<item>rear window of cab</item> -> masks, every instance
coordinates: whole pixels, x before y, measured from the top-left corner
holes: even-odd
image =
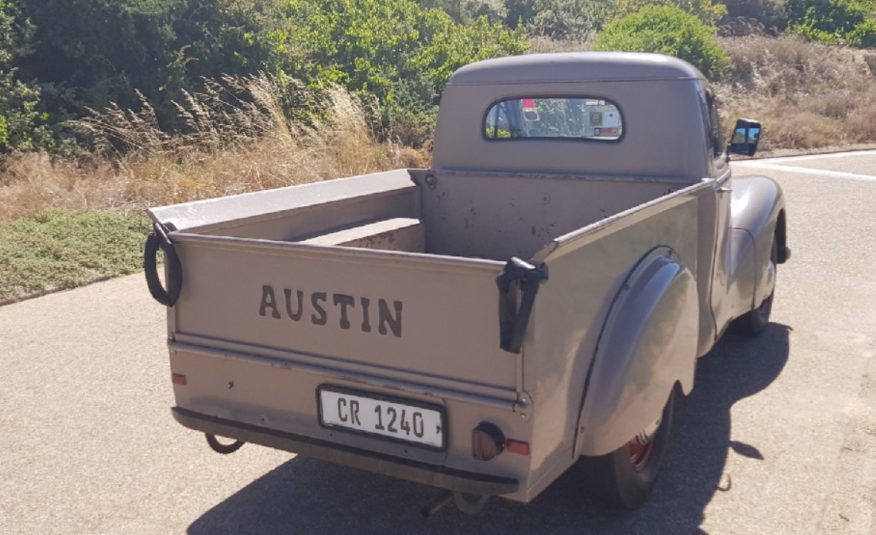
[[[487,140],[493,141],[523,139],[573,139],[614,141],[620,139],[623,133],[623,120],[619,108],[613,103],[605,99],[586,97],[524,97],[507,99],[494,103],[487,112],[484,119],[483,132]]]

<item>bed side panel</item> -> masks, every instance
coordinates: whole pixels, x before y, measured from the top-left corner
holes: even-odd
[[[364,216],[354,215],[360,220],[381,215],[373,212],[375,207],[363,202],[372,199],[409,197],[407,209],[393,210],[386,217],[415,217],[412,202],[415,197],[415,187],[406,168],[397,170],[237,195],[154,208],[149,210],[150,217],[174,230],[206,232],[250,228],[242,231],[248,237],[259,237],[265,239],[281,239],[284,231],[276,221],[277,217],[285,217],[292,213],[308,214],[313,221],[308,224],[322,227],[312,231],[323,230],[338,225],[332,219],[338,215],[324,210],[325,206],[333,203],[361,212]],[[296,233],[306,232],[305,228],[299,228]]]
[[[533,435],[548,448],[535,447],[533,451],[533,468],[542,472],[537,479],[546,485],[576,459],[572,454],[567,457],[564,464],[547,462],[556,451],[573,451],[586,380],[603,326],[613,302],[635,265],[658,246],[666,246],[674,251],[680,263],[696,278],[698,271],[698,196],[708,189],[708,185],[702,184],[615,218],[608,222],[559,239],[553,249],[547,248],[543,257],[549,272],[549,280],[541,284],[524,347],[524,367],[525,389],[531,394],[535,411]]]

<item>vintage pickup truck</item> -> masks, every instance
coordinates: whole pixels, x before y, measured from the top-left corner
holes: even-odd
[[[754,154],[761,124],[741,119],[726,146],[710,86],[699,71],[683,61],[658,54],[563,53],[503,58],[475,63],[455,72],[442,95],[431,168],[399,170],[151,209],[155,232],[146,243],[145,266],[150,291],[167,309],[169,354],[176,403],[172,414],[182,425],[205,433],[212,448],[226,454],[249,442],[448,489],[430,510],[453,500],[462,510],[477,510],[490,495],[528,503],[583,457],[596,468],[580,477],[596,479],[610,502],[633,509],[645,499],[664,456],[676,398],[692,391],[697,358],[707,353],[730,325],[756,335],[769,322],[778,265],[788,259],[785,203],[779,185],[765,177],[731,178],[728,153]],[[155,266],[159,250],[165,255],[164,283]]]

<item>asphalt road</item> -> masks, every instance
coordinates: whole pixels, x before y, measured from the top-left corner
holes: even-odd
[[[736,174],[767,174],[779,179],[787,196],[791,261],[780,268],[772,324],[759,339],[727,336],[698,366],[695,392],[682,404],[669,459],[653,496],[642,510],[624,515],[607,515],[584,496],[575,477],[563,476],[536,501],[525,506],[494,499],[479,517],[468,517],[449,507],[431,519],[421,519],[417,509],[437,495],[436,490],[249,445],[229,457],[212,453],[201,436],[174,423],[168,411],[173,402],[166,353],[163,309],[151,300],[139,275],[0,307],[0,533],[421,533],[692,533],[876,533],[876,157],[876,151],[836,155],[739,162]]]

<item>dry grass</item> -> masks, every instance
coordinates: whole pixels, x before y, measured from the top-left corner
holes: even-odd
[[[725,38],[720,41],[732,58],[733,68],[729,81],[717,85],[717,92],[722,104],[722,114],[727,122],[743,116],[758,118],[764,122],[763,149],[812,148],[876,142],[876,68],[876,53],[806,42],[792,37],[773,38],[748,36],[743,38]]]
[[[110,106],[70,126],[93,137],[98,148],[91,156],[77,160],[56,160],[39,153],[18,154],[6,159],[0,173],[0,220],[26,216],[47,208],[74,210],[119,209],[136,211],[145,207],[258,190],[393,168],[425,165],[428,159],[423,153],[388,143],[377,143],[368,125],[364,103],[338,88],[318,94],[294,87],[295,98],[317,104],[326,112],[317,120],[288,120],[282,112],[281,98],[288,98],[288,87],[267,76],[209,81],[203,93],[191,94],[177,106],[179,120],[186,124],[186,134],[170,134],[160,128],[152,107],[145,100],[137,112]]]

